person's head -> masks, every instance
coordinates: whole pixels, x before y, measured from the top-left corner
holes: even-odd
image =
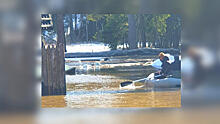
[[[163,60],[165,56],[163,52],[160,52],[158,56],[159,56],[160,61],[164,61]]]

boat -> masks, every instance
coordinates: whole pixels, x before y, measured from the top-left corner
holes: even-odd
[[[157,87],[159,88],[160,87],[168,88],[181,87],[181,79],[172,77],[173,76],[169,76],[161,79],[157,79],[155,75],[155,73],[151,73],[147,78],[144,83],[146,84],[144,85],[150,87],[148,86]]]
[[[129,89],[146,88],[177,88],[181,87],[181,79],[175,78],[174,78],[171,76],[166,77],[161,79],[156,79],[155,73],[151,73],[147,78],[145,78],[133,81],[128,81],[120,83],[120,89]],[[144,84],[140,86],[137,86],[134,84],[138,82],[142,82]]]

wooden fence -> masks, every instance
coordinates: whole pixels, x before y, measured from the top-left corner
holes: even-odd
[[[59,43],[55,44],[45,45],[43,42],[42,45],[42,96],[55,95],[65,95],[66,93],[66,89],[65,72],[65,68],[64,51],[64,45],[63,43]]]

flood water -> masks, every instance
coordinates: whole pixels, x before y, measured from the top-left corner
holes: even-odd
[[[42,107],[57,107],[80,108],[94,108],[100,107],[104,108],[109,107],[181,107],[181,92],[180,88],[162,88],[148,87],[136,89],[120,89],[119,84],[124,81],[130,81],[145,78],[151,73],[157,71],[148,64],[155,59],[155,56],[133,56],[131,57],[125,56],[121,57],[110,57],[108,61],[82,62],[78,62],[74,60],[70,60],[66,61],[66,65],[70,67],[76,67],[76,75],[66,75],[67,91],[67,95],[63,96],[42,96]],[[142,85],[140,83],[136,85]]]

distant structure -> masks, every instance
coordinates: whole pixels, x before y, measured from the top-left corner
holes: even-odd
[[[51,14],[41,14],[41,29],[44,30],[52,30],[53,28],[53,23]]]

